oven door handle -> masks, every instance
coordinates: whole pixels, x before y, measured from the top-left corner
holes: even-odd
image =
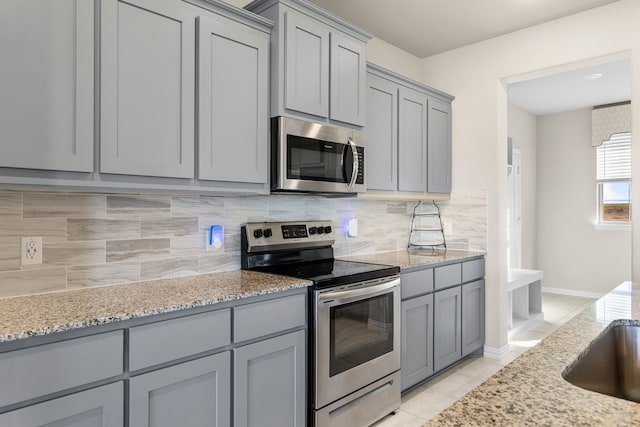
[[[400,285],[400,279],[393,279],[393,280],[376,285],[352,289],[335,291],[323,293],[318,296],[318,302],[326,304],[329,303],[340,304],[347,303],[353,300],[363,299],[363,297],[372,297],[385,292]]]

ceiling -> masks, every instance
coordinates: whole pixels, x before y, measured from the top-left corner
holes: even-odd
[[[412,0],[310,0],[310,1],[366,30],[375,36],[418,57],[423,58],[559,18],[614,2],[618,0]],[[628,100],[630,99],[630,63],[626,60],[583,68],[509,85],[509,102],[537,115],[547,114]],[[583,76],[600,72],[604,76],[594,80],[586,80]]]
[[[526,81],[510,84],[508,88],[508,102],[536,115],[549,114],[606,104],[631,100],[631,80],[630,61],[626,59],[576,69]],[[584,78],[594,76],[599,74],[603,75],[596,79]]]
[[[614,2],[619,0],[425,0],[311,0],[311,2],[347,20],[371,33],[375,36],[418,57],[423,58],[555,19]]]

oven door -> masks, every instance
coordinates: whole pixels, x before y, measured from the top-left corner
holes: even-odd
[[[398,276],[333,288],[315,291],[315,389],[314,408],[318,409],[383,377],[400,369],[400,280]]]

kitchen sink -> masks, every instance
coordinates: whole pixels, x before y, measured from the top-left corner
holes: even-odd
[[[594,341],[588,349],[583,352],[576,362],[568,367],[563,374],[563,378],[569,382],[581,388],[616,397],[640,403],[640,325],[629,324],[630,321],[619,320],[611,323]]]

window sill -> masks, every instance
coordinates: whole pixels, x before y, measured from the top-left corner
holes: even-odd
[[[632,223],[595,223],[594,226],[595,230],[600,231],[631,231],[632,227]]]

